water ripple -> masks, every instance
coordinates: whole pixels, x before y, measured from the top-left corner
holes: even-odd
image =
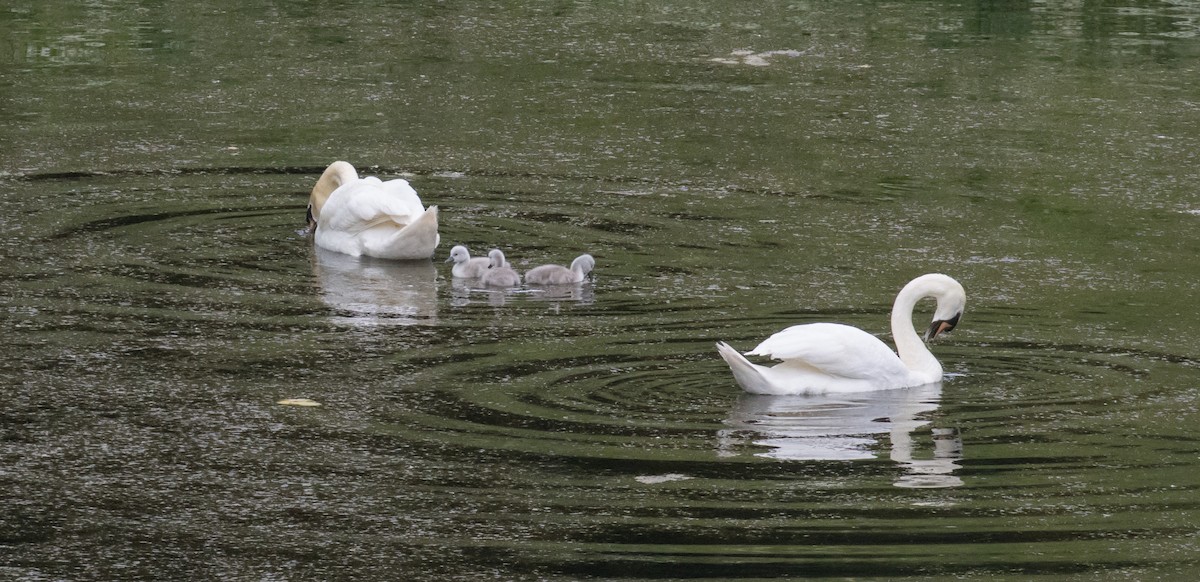
[[[1199,362],[1165,348],[1137,347],[1074,334],[1036,310],[1009,306],[1002,290],[982,291],[961,329],[932,347],[949,372],[941,385],[843,397],[761,397],[742,394],[712,347],[719,338],[746,349],[772,331],[797,322],[840,321],[883,333],[890,292],[849,289],[847,269],[830,265],[807,271],[770,261],[786,225],[736,229],[705,203],[672,198],[674,186],[636,181],[625,185],[662,203],[652,213],[625,206],[622,196],[589,198],[596,183],[546,176],[512,187],[485,188],[473,174],[427,178],[447,209],[443,238],[510,247],[517,262],[559,261],[586,245],[599,258],[596,279],[559,295],[532,290],[494,292],[449,279],[441,262],[391,263],[323,253],[299,232],[311,168],[275,173],[242,169],[138,175],[144,192],[84,209],[72,204],[80,190],[107,192],[132,175],[30,176],[64,212],[38,212],[4,242],[13,264],[0,279],[13,352],[0,369],[12,380],[0,441],[23,451],[1,476],[24,504],[13,510],[30,527],[0,534],[14,544],[47,544],[64,521],[83,531],[132,525],[167,560],[188,554],[188,540],[210,534],[205,524],[226,523],[244,539],[298,553],[335,535],[371,546],[404,533],[394,547],[412,564],[442,564],[449,553],[470,564],[492,559],[549,576],[762,578],[814,572],[840,576],[993,575],[1024,568],[1070,575],[1145,566],[1110,553],[1113,543],[1152,548],[1157,555],[1189,546],[1192,533],[1173,517],[1197,512],[1194,374]],[[711,236],[672,251],[668,262],[651,247],[681,241],[708,225]],[[80,560],[96,544],[59,545],[55,549]],[[278,401],[304,397],[321,407],[279,406]],[[89,515],[63,516],[61,498]],[[270,533],[281,522],[293,526],[287,540]],[[544,200],[538,209],[513,204],[518,199]],[[547,196],[566,184],[570,196]]]

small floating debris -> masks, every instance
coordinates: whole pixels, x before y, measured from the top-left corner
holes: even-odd
[[[687,480],[693,478],[686,475],[675,473],[668,473],[670,474],[656,475],[644,475],[635,477],[635,480],[644,484],[658,484],[675,481]]]
[[[318,407],[322,405],[318,402],[307,398],[288,398],[277,401],[277,404],[288,406],[311,407]]]
[[[736,65],[741,64],[758,67],[769,66],[768,58],[780,56],[795,58],[803,55],[805,51],[800,51],[789,49],[758,52],[743,49],[732,51],[730,57],[719,57],[710,59],[711,61],[725,64]]]

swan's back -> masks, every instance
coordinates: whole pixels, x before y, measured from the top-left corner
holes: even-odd
[[[769,337],[747,355],[765,356],[784,361],[782,365],[795,369],[807,369],[829,377],[893,384],[901,378],[908,378],[909,371],[890,348],[875,336],[855,327],[832,323],[815,323],[789,327]]]
[[[426,212],[420,199],[413,188],[404,180],[391,180],[385,183],[374,177],[368,177],[341,186],[331,194],[321,213],[319,227],[350,232],[378,227],[399,228],[413,222]]]

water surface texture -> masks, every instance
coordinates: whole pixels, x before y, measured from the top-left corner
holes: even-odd
[[[338,580],[911,578],[1179,579],[1200,567],[1200,315],[1200,37],[1200,6],[1188,1],[1070,2],[348,2],[66,3],[15,1],[0,10],[0,328],[0,579]],[[905,281],[932,270],[954,275],[969,292],[960,328],[932,346],[948,373],[941,385],[840,397],[765,397],[742,394],[712,345],[721,339],[744,351],[787,324],[847,322],[886,338],[890,303]],[[442,244],[432,262],[396,263],[319,252],[302,230],[308,191],[324,167],[339,158],[381,178],[406,177],[441,214]],[[518,269],[594,254],[595,279],[570,289],[490,291],[451,279],[445,259],[452,244],[503,249]],[[307,398],[320,407],[277,404]]]

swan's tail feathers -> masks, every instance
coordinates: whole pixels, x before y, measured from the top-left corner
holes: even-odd
[[[408,241],[405,246],[409,247],[414,258],[430,258],[440,242],[440,236],[438,232],[438,206],[430,206],[424,213],[401,231],[402,237],[407,237]]]
[[[435,249],[440,243],[440,235],[438,232],[438,206],[432,205],[425,210],[427,215],[431,214],[432,218],[425,218],[432,223],[433,239],[433,245]]]
[[[750,362],[736,350],[724,342],[718,342],[716,346],[719,353],[729,366],[738,384],[748,392],[758,394],[770,394],[778,392],[771,385],[763,373],[766,368],[754,364]]]
[[[438,214],[436,205],[431,207],[411,222],[398,229],[394,228],[379,231],[377,236],[365,237],[365,254],[381,258],[400,260],[418,260],[430,258],[441,240],[438,231]]]

